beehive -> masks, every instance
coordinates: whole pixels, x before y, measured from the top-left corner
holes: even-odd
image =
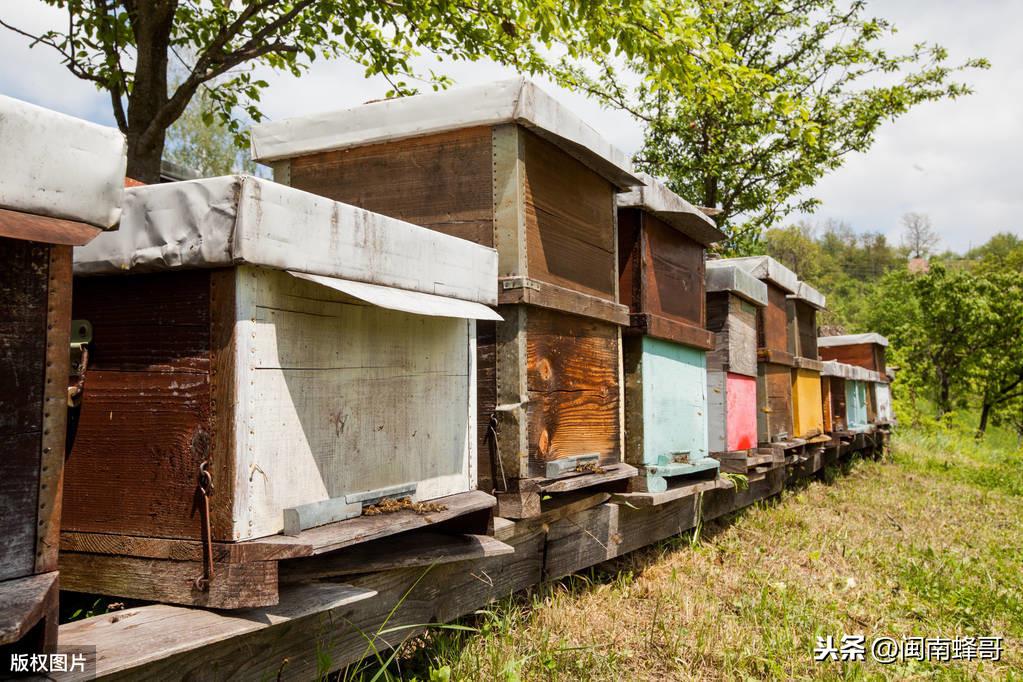
[[[611,472],[622,459],[622,396],[621,327],[629,323],[628,309],[618,303],[615,193],[638,183],[626,156],[531,82],[516,80],[367,104],[353,109],[256,126],[253,132],[254,158],[273,166],[277,181],[493,247],[498,251],[502,324],[479,326],[479,410],[480,486],[499,491],[514,489],[519,479],[547,479],[600,469]]]
[[[793,398],[792,435],[797,438],[810,439],[821,436],[825,431],[820,376],[822,365],[818,355],[816,313],[825,307],[825,297],[805,282],[800,281],[796,293],[788,296],[789,330],[789,344],[794,357],[794,366],[792,370],[792,394]]]
[[[125,141],[119,132],[0,96],[0,142],[6,161],[0,168],[0,362],[0,522],[5,549],[0,554],[0,646],[11,653],[50,650],[56,645],[58,576],[57,556],[68,393],[71,316],[71,249],[115,225],[119,217],[126,155]]]
[[[626,461],[640,469],[641,476],[632,484],[635,489],[657,492],[667,488],[667,478],[718,469],[718,462],[709,455],[706,353],[714,347],[713,335],[707,330],[705,291],[705,247],[725,237],[708,217],[649,175],[640,175],[645,184],[618,196],[619,288],[622,302],[629,306],[631,323],[624,344],[625,386]]]
[[[767,304],[758,317],[757,329],[758,359],[757,397],[758,403],[758,438],[761,443],[787,442],[793,436],[792,371],[795,363],[789,330],[789,307],[787,296],[798,293],[799,280],[793,272],[769,256],[760,256],[725,260],[738,265],[767,286]]]
[[[892,409],[886,362],[886,349],[889,341],[881,334],[869,333],[824,337],[818,339],[821,357],[830,360],[835,360],[859,367],[870,372],[861,379],[865,382],[864,391],[867,414],[866,421],[871,424],[888,424],[894,420]]]
[[[495,320],[496,254],[492,249],[257,178],[233,176],[128,189],[121,227],[76,253],[75,314],[92,322],[94,342],[86,398],[66,480],[65,531],[195,540],[203,537],[204,527],[194,505],[202,469],[211,473],[216,493],[209,498],[212,542],[246,541],[283,532],[296,536],[312,527],[360,516],[363,505],[395,496],[443,502],[476,486],[475,319]]]
[[[820,337],[817,342],[821,359],[826,360],[833,360],[857,366],[880,373],[882,377],[886,377],[886,349],[889,341],[882,335],[875,333],[860,334]]]
[[[767,285],[729,261],[719,260],[707,262],[706,286],[707,292],[707,326],[715,335],[715,348],[708,356],[708,415],[710,452],[719,456],[727,453],[752,452],[757,446],[757,316],[767,303]]]

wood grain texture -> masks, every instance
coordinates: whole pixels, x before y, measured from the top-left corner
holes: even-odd
[[[721,371],[737,373],[755,377],[757,373],[757,309],[751,304],[728,292],[712,292],[707,295],[707,327],[714,335],[714,347],[708,355],[708,370]]]
[[[481,535],[456,535],[439,533],[426,530],[409,532],[400,536],[378,540],[344,550],[306,559],[287,561],[280,565],[280,583],[285,584],[305,582],[385,570],[394,570],[419,566],[424,567],[510,554],[515,551],[512,547],[492,537]]]
[[[810,305],[802,300],[791,300],[793,308],[793,320],[795,327],[795,336],[796,346],[794,354],[801,357],[815,359],[819,358],[817,343],[818,332],[817,327],[817,311]]]
[[[542,309],[528,309],[526,356],[528,392],[529,456],[539,475],[543,462],[564,457],[597,453],[603,465],[621,461],[619,408],[621,385],[619,374],[619,327],[580,317],[565,315]]]
[[[792,397],[791,370],[789,366],[763,362],[759,367],[757,383],[757,407],[758,440],[762,443],[769,443],[787,438],[792,430]]]
[[[73,246],[84,245],[100,234],[101,229],[81,222],[26,213],[0,208],[0,238],[9,238],[46,244]]]
[[[649,313],[630,314],[630,328],[626,333],[637,333],[662,340],[680,344],[701,350],[710,350],[714,348],[714,334],[701,327],[673,319]]]
[[[819,350],[820,360],[834,360],[844,363],[858,366],[884,374],[886,370],[885,359],[885,350],[883,346],[868,343],[839,346],[821,346]]]
[[[503,305],[525,304],[582,316],[613,323],[619,325],[628,325],[630,321],[628,308],[613,301],[538,280],[527,278],[502,278],[500,282],[499,303]]]
[[[235,512],[231,540],[253,539],[279,532],[283,526],[283,509],[413,482],[417,487],[414,497],[418,502],[464,492],[475,488],[476,445],[475,368],[475,321],[410,314],[369,305],[280,271],[245,266],[236,269],[241,371],[240,414],[236,417],[238,465],[234,484],[245,501]]]
[[[704,246],[684,235],[650,214],[644,214],[642,220],[645,236],[642,247],[644,267],[643,311],[669,318],[701,328],[705,326],[705,277]]]
[[[43,573],[56,571],[62,508],[62,491],[67,429],[67,389],[70,372],[69,337],[71,321],[72,269],[72,250],[70,246],[56,245],[50,248],[48,272],[47,313],[45,344],[46,369],[42,411],[42,431],[39,467],[39,490],[37,506],[35,573]]]
[[[783,352],[791,354],[789,339],[788,314],[788,304],[785,291],[769,281],[765,281],[768,293],[768,305],[758,314],[758,348]]]
[[[187,561],[165,560],[109,555],[71,553],[65,552],[60,555],[60,571],[62,587],[67,590],[125,598],[221,609],[233,609],[278,604],[278,564],[274,560],[236,564],[215,564],[215,571],[208,590],[200,590],[195,585],[195,579],[203,574],[202,561]]]
[[[41,620],[46,619],[53,622],[46,623],[36,642],[20,642],[18,648],[22,653],[52,651],[56,645],[57,615],[59,584],[57,571],[48,572],[0,582],[0,645],[7,645],[24,639]]]
[[[525,169],[524,186],[525,218],[528,276],[613,301],[616,297],[617,261],[617,245],[615,231],[614,187],[606,180],[560,149],[525,129],[521,129]]]
[[[34,573],[37,535],[36,531],[40,481],[45,375],[45,357],[50,249],[48,245],[0,237],[0,309],[4,323],[0,327],[0,489],[0,526],[5,546],[0,556],[0,581]]]
[[[491,165],[491,128],[476,127],[420,137],[299,157],[291,160],[290,184],[294,187],[488,246],[494,246]]]
[[[209,372],[211,364],[210,271],[191,271],[143,275],[75,279],[73,317],[92,321],[93,329],[89,367],[76,440],[66,465],[62,527],[66,530],[120,533],[162,537],[198,538],[200,529],[195,500],[199,464],[209,456],[212,397]],[[214,500],[231,498],[231,486],[224,480]]]

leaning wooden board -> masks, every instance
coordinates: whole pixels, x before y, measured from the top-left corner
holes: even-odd
[[[477,415],[480,487],[486,490],[515,490],[518,480],[552,476],[551,463],[596,456],[598,467],[622,461],[622,377],[620,327],[629,323],[628,310],[618,302],[615,192],[638,180],[628,172],[628,160],[573,114],[530,83],[521,79],[432,95],[417,96],[259,126],[254,129],[254,157],[272,165],[277,181],[498,249],[501,313],[505,321],[480,327],[478,350],[479,398]]]

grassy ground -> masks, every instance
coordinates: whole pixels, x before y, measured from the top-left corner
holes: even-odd
[[[977,446],[969,437],[911,432],[897,438],[892,462],[862,461],[823,482],[785,493],[779,501],[754,508],[704,528],[699,537],[684,536],[496,605],[461,623],[474,631],[438,630],[409,644],[385,671],[363,669],[355,677],[488,680],[841,679],[1023,679],[1023,454],[1011,444]],[[814,663],[812,653],[818,636],[845,634],[876,636],[1004,636],[1006,650],[1000,663]]]

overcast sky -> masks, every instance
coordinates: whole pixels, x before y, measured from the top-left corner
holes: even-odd
[[[887,0],[873,3],[872,11],[893,20],[900,29],[898,41],[936,41],[949,49],[953,60],[984,56],[992,62],[992,69],[966,76],[977,93],[964,99],[924,105],[879,132],[875,146],[866,154],[849,157],[844,166],[823,180],[811,193],[824,203],[811,220],[840,219],[859,231],[881,231],[897,242],[900,232],[899,217],[907,211],[927,212],[943,239],[942,247],[962,251],[981,243],[1000,230],[1023,234],[1023,43],[1018,34],[1023,21],[1023,3],[1018,0],[980,0],[966,5],[952,0]],[[29,50],[27,40],[0,28],[0,92],[87,119],[113,125],[108,97],[68,73],[45,46]],[[359,69],[344,62],[319,62],[299,80],[288,75],[266,74],[271,86],[263,95],[263,110],[271,120],[344,107],[381,97],[388,87],[382,80],[364,80]],[[562,91],[557,95],[617,145],[632,154],[641,142],[641,128],[625,114],[604,110],[585,97]],[[64,15],[33,0],[1,0],[4,19],[34,31],[48,26]],[[460,84],[473,84],[513,75],[510,71],[490,64],[448,64],[446,71]]]

